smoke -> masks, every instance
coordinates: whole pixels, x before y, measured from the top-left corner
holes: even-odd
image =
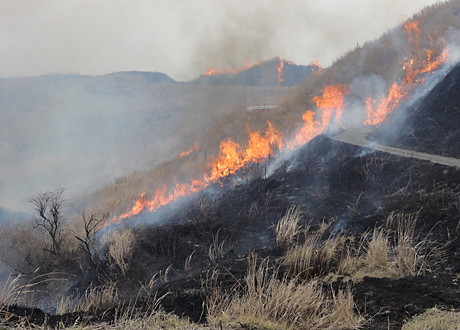
[[[192,63],[192,67],[205,68],[211,64],[217,68],[234,68],[245,65],[245,59],[252,63],[261,59],[266,59],[268,55],[274,56],[276,53],[273,43],[275,35],[275,26],[266,18],[270,16],[264,8],[248,16],[234,8],[230,7],[222,25],[215,29],[210,31],[206,38],[198,41]]]
[[[0,0],[2,7],[0,14],[0,39],[2,46],[0,57],[0,77],[25,76],[59,72],[79,72],[83,74],[99,74],[129,70],[164,72],[179,80],[187,80],[195,78],[210,66],[238,66],[246,64],[246,59],[262,61],[279,55],[300,64],[308,64],[318,59],[325,67],[351,48],[378,37],[405,17],[410,16],[427,5],[435,3],[435,0],[378,0],[330,1],[295,0],[288,2],[278,0],[258,1],[221,1],[201,0],[195,1],[177,0],[173,6],[169,0],[140,0],[132,2],[121,0],[106,1],[74,0],[65,1],[47,0],[36,2],[25,0]]]

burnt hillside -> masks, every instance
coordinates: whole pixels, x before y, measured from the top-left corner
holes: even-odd
[[[203,75],[196,79],[190,82],[191,84],[206,85],[237,85],[265,87],[289,87],[301,84],[309,77],[311,73],[319,68],[313,66],[297,65],[288,61],[278,58],[274,58],[235,73],[227,73],[208,75]]]
[[[265,179],[261,178],[233,188],[220,196],[210,195],[199,200],[194,206],[173,217],[165,225],[138,231],[139,237],[145,237],[137,247],[132,276],[143,271],[158,271],[158,266],[172,264],[175,271],[170,282],[159,288],[161,293],[171,289],[173,294],[164,301],[164,309],[199,320],[202,311],[201,306],[204,298],[199,289],[199,280],[191,280],[190,273],[200,274],[216,266],[208,257],[208,248],[216,237],[223,248],[216,267],[223,267],[227,274],[222,279],[227,286],[243,276],[246,267],[245,258],[253,251],[278,263],[282,262],[282,252],[276,245],[275,226],[290,205],[299,205],[303,215],[303,223],[318,228],[324,222],[331,226],[322,236],[325,241],[337,235],[344,234],[357,240],[376,227],[383,226],[388,216],[395,211],[408,214],[417,214],[416,233],[421,240],[430,240],[446,247],[447,256],[444,261],[433,268],[431,273],[403,279],[378,280],[365,277],[361,282],[351,283],[342,274],[333,285],[338,287],[350,285],[355,293],[357,306],[361,313],[370,318],[364,329],[387,329],[389,321],[393,329],[399,328],[407,318],[435,306],[448,309],[460,307],[460,292],[452,280],[460,270],[460,256],[457,251],[460,243],[457,238],[460,233],[457,225],[460,219],[457,196],[460,192],[460,170],[413,159],[403,158],[356,147],[319,136],[304,147],[276,173]],[[184,259],[194,251],[195,262],[187,275],[180,270]],[[150,260],[152,253],[155,250],[155,258]],[[430,295],[429,299],[421,298],[426,295]]]
[[[456,65],[450,71],[433,89],[429,94],[407,110],[395,115],[388,123],[380,128],[373,136],[379,143],[403,148],[423,152],[458,158],[460,158],[460,65]],[[395,122],[400,121],[401,117],[405,119],[396,125],[401,129],[396,132],[388,128],[396,123]]]
[[[127,273],[123,275],[106,260],[102,265],[102,273],[116,279],[119,292],[128,300],[139,284],[159,273],[168,272],[168,279],[152,287],[151,295],[169,293],[161,303],[165,310],[201,322],[206,321],[206,312],[203,308],[206,297],[202,281],[214,268],[221,271],[220,284],[229,288],[244,280],[247,259],[252,251],[262,257],[268,257],[274,266],[281,266],[282,271],[289,274],[289,267],[283,266],[283,252],[276,244],[275,226],[290,205],[299,205],[302,215],[301,225],[319,229],[323,223],[329,224],[321,239],[325,242],[341,235],[348,237],[348,244],[353,244],[377,227],[383,226],[392,212],[416,215],[416,227],[417,239],[431,241],[444,247],[446,256],[431,266],[429,272],[398,279],[380,279],[365,277],[359,281],[350,281],[350,275],[342,272],[332,280],[325,280],[325,288],[349,287],[353,292],[358,311],[367,319],[364,329],[387,329],[389,323],[393,329],[399,329],[406,319],[435,306],[447,309],[460,309],[460,291],[453,280],[460,270],[458,197],[460,193],[460,169],[447,167],[413,159],[399,157],[354,146],[319,136],[302,148],[275,173],[268,177],[253,177],[248,184],[238,185],[217,196],[212,187],[200,198],[184,208],[163,210],[160,216],[165,220],[162,224],[142,226],[134,230],[136,242]],[[71,295],[80,294],[97,281],[96,274],[89,272],[67,293]],[[312,270],[311,276],[323,278],[326,274],[320,268]],[[55,323],[64,319],[74,321],[75,316],[52,317]],[[338,266],[339,254],[332,259],[331,270]],[[103,320],[111,319],[113,311],[103,313]],[[184,263],[192,253],[192,258],[188,268],[184,270]],[[44,321],[37,316],[36,324]]]

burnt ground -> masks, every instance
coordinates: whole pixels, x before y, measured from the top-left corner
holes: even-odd
[[[372,140],[375,140],[381,144],[450,157],[460,158],[460,65],[456,65],[450,71],[430,92],[427,96],[403,112],[396,114],[372,134],[368,137]],[[391,127],[398,127],[398,131],[392,130]]]
[[[416,230],[421,240],[436,241],[446,249],[446,258],[429,273],[400,280],[367,278],[353,284],[344,279],[335,281],[334,287],[352,286],[358,310],[368,319],[364,329],[397,329],[410,317],[432,307],[460,310],[460,289],[457,282],[460,272],[460,228],[460,169],[373,151],[319,136],[302,148],[269,178],[252,178],[250,182],[234,186],[222,194],[210,193],[193,202],[178,213],[166,213],[166,221],[161,225],[140,226],[135,231],[138,241],[128,274],[124,276],[111,267],[103,270],[119,283],[119,289],[126,300],[139,289],[139,283],[147,281],[157,273],[158,279],[151,288],[151,295],[169,293],[162,301],[162,307],[167,311],[198,321],[206,321],[205,298],[205,283],[211,271],[217,267],[220,271],[219,283],[229,289],[245,276],[247,255],[252,251],[279,264],[282,253],[275,243],[275,225],[290,205],[299,205],[303,213],[303,222],[316,226],[322,222],[331,223],[329,236],[341,232],[358,237],[365,232],[383,224],[391,211],[399,211],[409,214],[418,214]],[[48,323],[75,319],[74,314],[61,317],[48,317]],[[100,321],[97,310],[86,314],[85,319],[95,322]],[[43,324],[45,315],[33,310],[35,323]],[[93,277],[87,277],[80,285],[81,290],[85,289]],[[190,266],[185,268],[185,260],[192,254]],[[110,318],[111,312],[104,312],[104,318]],[[68,293],[78,292],[78,285]],[[224,186],[234,184],[230,182],[221,182]]]
[[[448,167],[414,159],[410,159],[364,149],[320,136],[313,140],[288,161],[272,176],[236,186],[219,196],[204,197],[161,227],[144,229],[139,236],[145,235],[138,248],[135,260],[143,261],[137,266],[133,265],[133,275],[146,270],[153,272],[158,271],[157,264],[172,265],[169,282],[158,285],[159,293],[172,292],[162,303],[165,309],[195,320],[205,320],[203,280],[207,276],[206,271],[218,266],[222,271],[221,282],[229,288],[245,275],[247,254],[253,250],[262,257],[269,256],[275,262],[283,253],[275,246],[274,227],[289,206],[295,204],[301,206],[304,220],[314,226],[324,222],[331,223],[330,236],[340,232],[358,236],[376,226],[383,225],[389,213],[396,210],[409,214],[418,213],[417,229],[420,239],[435,241],[445,245],[447,257],[432,273],[398,280],[366,278],[361,282],[353,284],[339,281],[333,285],[339,287],[352,285],[358,308],[369,320],[364,328],[371,329],[396,329],[409,317],[435,306],[448,309],[460,309],[460,289],[457,284],[457,277],[460,272],[459,233],[460,209],[458,197],[460,193],[460,169]],[[208,257],[209,248],[217,234],[218,240],[217,245],[223,244],[222,253],[213,264]],[[190,270],[184,271],[184,259],[193,252],[193,261]]]

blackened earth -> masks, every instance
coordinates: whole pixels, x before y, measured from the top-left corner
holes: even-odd
[[[219,269],[218,283],[225,288],[231,288],[244,279],[248,255],[253,251],[261,258],[269,257],[274,266],[280,266],[283,253],[275,244],[275,226],[290,205],[299,205],[302,211],[304,224],[309,223],[314,227],[323,222],[332,223],[325,239],[340,232],[358,237],[376,226],[384,225],[388,215],[393,211],[417,215],[416,232],[421,240],[435,241],[444,246],[447,258],[426,274],[396,280],[367,277],[354,284],[343,278],[333,283],[333,288],[352,287],[358,311],[368,320],[363,329],[399,329],[407,319],[432,307],[460,310],[460,290],[457,279],[460,273],[460,242],[458,238],[460,231],[460,169],[373,151],[319,136],[302,148],[273,174],[265,179],[265,163],[237,174],[243,179],[238,186],[229,181],[219,183],[228,188],[226,192],[206,194],[177,212],[165,212],[162,225],[146,225],[136,228],[137,244],[128,276],[114,275],[126,300],[139,289],[138,285],[156,274],[164,274],[151,288],[150,296],[167,294],[160,304],[165,310],[198,322],[206,322],[206,284],[215,268]],[[77,316],[90,322],[111,321],[116,309],[100,312],[59,316],[47,316],[41,311],[12,307],[11,312],[18,315],[29,314],[31,322],[41,325],[45,322],[51,326],[57,322],[72,323]],[[221,247],[212,260],[209,256],[210,246]],[[184,262],[193,253],[189,269],[185,269]],[[93,278],[87,278],[82,283],[82,291],[90,283]],[[251,173],[251,177],[245,178],[246,172]]]

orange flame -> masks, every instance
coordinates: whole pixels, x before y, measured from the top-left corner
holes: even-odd
[[[309,66],[312,67],[312,73],[317,74],[315,75],[319,75],[321,72],[323,68],[322,67],[319,62],[319,60],[316,60],[316,61],[310,64]]]
[[[246,66],[244,66],[234,69],[226,69],[216,70],[211,66],[207,71],[202,74],[202,76],[212,76],[228,74],[236,74],[249,69],[256,66],[260,66],[262,64],[258,61],[257,61],[253,64],[252,65],[249,59],[247,59],[247,63]]]
[[[193,147],[188,150],[181,153],[180,152],[179,158],[181,158],[185,157],[189,155],[193,152],[199,149],[199,144],[196,143]]]
[[[277,131],[269,121],[267,121],[269,126],[264,135],[257,131],[253,132],[248,127],[249,139],[248,146],[246,149],[242,149],[238,143],[229,139],[221,142],[220,149],[219,158],[214,161],[211,165],[211,175],[206,177],[206,181],[213,182],[236,172],[249,162],[264,160],[277,149],[281,149],[283,136],[281,132]]]
[[[165,184],[148,200],[146,193],[141,194],[129,211],[112,219],[112,223],[118,223],[122,220],[146,211],[153,211],[183,196],[190,196],[222,178],[235,173],[248,163],[267,159],[276,149],[280,150],[284,147],[291,149],[306,143],[316,136],[325,132],[329,127],[340,124],[343,111],[345,97],[349,92],[348,86],[344,84],[338,84],[324,87],[321,95],[313,98],[317,108],[316,112],[308,110],[302,115],[303,125],[298,131],[294,140],[290,141],[283,145],[283,135],[268,121],[268,128],[264,133],[253,131],[248,127],[249,138],[247,147],[243,148],[240,144],[229,139],[221,141],[219,155],[209,166],[209,174],[204,174],[202,180],[193,180],[185,184],[176,183],[173,189],[168,190]],[[412,84],[422,84],[423,80],[420,76],[425,73],[434,73],[447,58],[447,45],[443,40],[437,49],[408,52],[414,56],[403,63],[405,76],[400,84],[394,82],[390,89],[387,97],[376,100],[369,96],[366,100],[367,110],[367,119],[365,124],[374,125],[381,123],[388,115],[394,109],[408,97]],[[413,45],[419,45],[420,30],[417,22],[409,22],[404,26],[409,40]],[[240,69],[216,71],[211,68],[205,75],[232,73],[236,73],[247,69],[253,66],[247,66]],[[284,63],[280,58],[280,65],[277,70],[280,85]],[[198,149],[198,144],[193,148],[179,155],[183,157]],[[310,65],[317,67],[320,73],[321,67],[317,61]]]
[[[146,200],[146,193],[141,194],[140,198],[136,200],[134,206],[128,211],[112,219],[111,223],[118,224],[124,219],[134,216],[146,211],[154,211],[166,205],[180,197],[189,196],[203,189],[218,180],[236,172],[249,162],[265,160],[277,149],[281,149],[283,142],[283,136],[281,132],[277,131],[268,120],[268,127],[263,136],[260,132],[255,131],[251,131],[248,126],[249,140],[248,145],[245,150],[237,143],[229,139],[221,142],[219,156],[211,165],[211,173],[209,177],[205,175],[202,180],[192,180],[187,184],[182,184],[176,183],[174,189],[170,192],[165,185],[158,189],[150,200]]]
[[[408,99],[410,90],[413,85],[419,85],[423,84],[425,80],[420,76],[429,73],[433,73],[446,61],[448,54],[448,47],[444,40],[441,39],[437,49],[422,49],[420,45],[420,38],[421,30],[419,29],[417,20],[405,23],[404,27],[411,45],[409,52],[413,57],[411,58],[406,58],[403,67],[405,74],[404,78],[400,84],[394,83],[388,92],[387,97],[382,97],[379,99],[375,100],[369,95],[366,100],[366,108],[367,118],[364,125],[380,125],[388,116],[388,115],[402,103]],[[433,39],[431,39],[431,48],[433,48]]]
[[[282,82],[284,82],[284,76],[283,72],[284,62],[280,57],[279,62],[279,66],[277,67],[278,77],[278,86],[281,86]]]
[[[345,84],[339,84],[337,85],[327,86],[323,89],[322,96],[315,96],[313,99],[318,109],[317,116],[318,114],[321,120],[315,120],[315,113],[309,110],[302,116],[304,123],[297,133],[295,138],[287,144],[287,148],[292,149],[306,143],[316,136],[323,133],[333,124],[337,125],[340,124],[341,118],[344,108],[344,101],[345,95],[349,93],[349,87]]]

